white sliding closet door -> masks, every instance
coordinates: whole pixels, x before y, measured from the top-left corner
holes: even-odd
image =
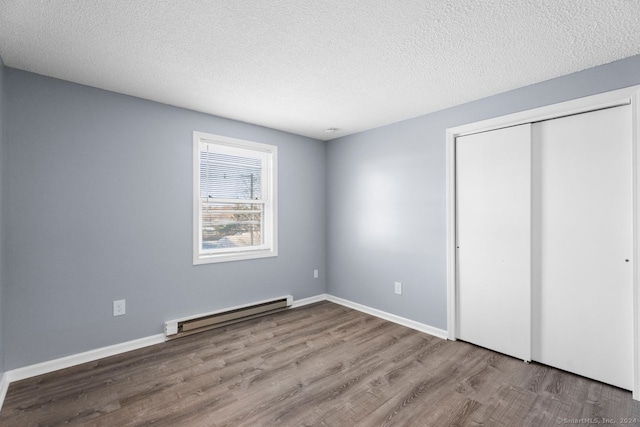
[[[532,293],[532,355],[534,360],[630,390],[633,386],[633,321],[632,258],[633,254],[632,225],[632,119],[630,106],[623,106],[535,123],[532,128],[533,164],[533,224],[534,230],[533,261],[534,279]]]
[[[458,250],[457,299],[457,338],[525,360],[530,360],[531,326],[530,307],[531,201],[531,126],[528,124],[456,138],[457,243]]]

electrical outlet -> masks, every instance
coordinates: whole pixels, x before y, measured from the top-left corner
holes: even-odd
[[[395,294],[401,295],[402,293],[402,283],[400,282],[394,282],[395,288]]]
[[[118,316],[125,315],[126,313],[126,300],[116,300],[118,301],[113,301],[113,316]]]
[[[319,276],[319,273],[318,269],[315,269],[313,272],[313,276],[316,280]]]

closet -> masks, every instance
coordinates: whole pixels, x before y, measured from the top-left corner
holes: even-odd
[[[450,307],[454,311],[452,336],[526,361],[535,361],[630,390],[634,389],[635,298],[634,279],[634,109],[629,101],[564,114],[560,111],[539,120],[519,120],[486,130],[452,133],[453,153],[450,196],[454,211],[450,212],[451,228],[452,283]]]

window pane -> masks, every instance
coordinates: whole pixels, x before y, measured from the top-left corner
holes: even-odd
[[[205,151],[200,151],[200,197],[239,199],[261,199],[262,164],[260,158],[243,157]]]
[[[264,213],[264,204],[260,203],[210,203],[204,198],[202,205],[202,251],[224,248],[239,248],[255,246],[263,245],[262,236]]]

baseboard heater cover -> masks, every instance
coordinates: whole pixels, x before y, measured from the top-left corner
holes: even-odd
[[[293,299],[292,295],[288,295],[276,298],[224,309],[165,322],[165,338],[169,340],[220,327],[226,326],[237,322],[254,318],[286,309],[292,305]]]

